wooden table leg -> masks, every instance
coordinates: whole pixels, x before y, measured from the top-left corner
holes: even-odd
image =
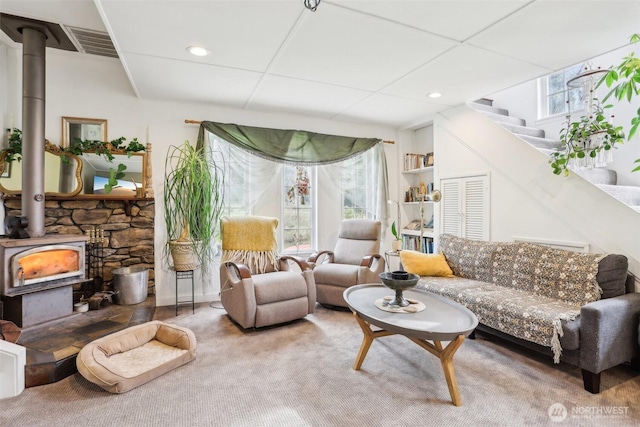
[[[444,348],[440,341],[433,341],[433,344],[425,340],[409,337],[408,338],[440,359],[444,374],[452,401],[455,406],[461,406],[461,400],[453,365],[453,358],[455,353],[462,344],[465,338],[463,335],[459,335]],[[380,330],[374,331],[371,327],[370,323],[361,318],[356,312],[353,312],[354,317],[361,328],[364,336],[357,356],[353,368],[355,370],[360,370],[361,366],[374,339],[385,336],[394,335],[396,334],[390,331]]]
[[[452,401],[455,406],[461,406],[461,401],[454,370],[453,363],[453,357],[455,353],[464,341],[464,335],[459,335],[446,346],[443,348],[440,341],[436,341],[432,344],[427,341],[414,338],[410,338],[411,340],[439,358],[441,363]]]
[[[448,344],[441,353],[440,358],[442,366],[449,390],[452,401],[455,406],[461,406],[461,400],[458,387],[453,365],[453,357],[458,348],[460,347],[464,340],[464,335],[460,335]]]
[[[370,326],[370,324],[363,319],[355,312],[353,312],[354,317],[361,328],[364,334],[363,339],[358,354],[354,363],[353,369],[356,370],[360,370],[360,369],[368,351],[374,339],[380,337],[385,336],[394,335],[394,333],[387,331],[381,330],[377,331],[373,331]]]

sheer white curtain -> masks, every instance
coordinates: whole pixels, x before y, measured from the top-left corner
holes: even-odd
[[[389,226],[388,195],[388,179],[386,157],[384,151],[384,143],[380,142],[372,148],[364,153],[360,154],[362,156],[367,156],[367,174],[366,211],[366,218],[371,219],[380,220],[382,223],[382,239],[384,240],[386,231]],[[342,176],[345,165],[344,161],[331,164],[319,166],[324,172],[324,176],[330,177],[332,187],[340,189],[343,187]]]
[[[214,155],[220,157],[223,161],[225,173],[225,196],[229,202],[229,206],[225,206],[225,214],[241,214],[250,215],[254,213],[260,200],[266,197],[273,197],[267,193],[280,188],[280,179],[282,164],[259,157],[239,148],[212,134],[207,133],[214,149]]]

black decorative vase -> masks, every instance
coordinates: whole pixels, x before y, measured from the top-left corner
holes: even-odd
[[[392,272],[386,272],[380,273],[379,277],[385,286],[395,291],[395,297],[393,300],[386,302],[386,305],[402,307],[405,307],[411,304],[403,297],[403,292],[404,290],[413,288],[417,283],[420,277],[414,274],[408,273],[404,271],[396,271]]]

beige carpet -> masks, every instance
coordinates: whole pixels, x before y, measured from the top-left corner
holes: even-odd
[[[321,307],[306,319],[275,328],[243,332],[220,310],[201,304],[194,315],[184,308],[179,317],[167,321],[191,328],[199,341],[196,360],[130,392],[120,395],[109,394],[77,374],[53,384],[26,389],[21,395],[0,401],[0,426],[386,426],[439,426],[640,425],[640,374],[625,365],[608,371],[603,376],[603,393],[594,396],[583,390],[579,370],[565,365],[553,365],[550,359],[481,335],[475,340],[466,340],[454,359],[463,407],[453,407],[439,362],[436,358],[405,338],[397,336],[382,338],[374,342],[360,372],[351,368],[363,335],[350,313],[327,310]],[[547,414],[552,410],[565,407],[566,419],[557,423]]]

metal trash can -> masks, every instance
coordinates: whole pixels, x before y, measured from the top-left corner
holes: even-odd
[[[121,305],[128,305],[137,304],[145,301],[148,295],[148,269],[143,267],[127,267],[115,269],[112,272],[114,280],[114,303]]]

